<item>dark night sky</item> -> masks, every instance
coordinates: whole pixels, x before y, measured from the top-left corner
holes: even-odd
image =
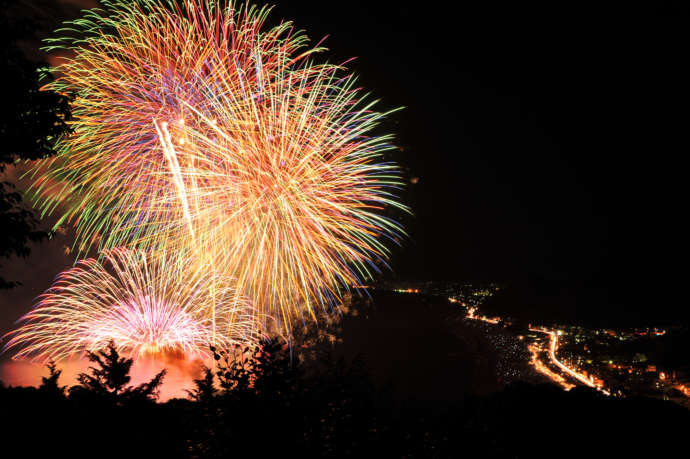
[[[687,151],[688,104],[686,59],[690,35],[686,11],[608,11],[588,9],[480,9],[442,3],[419,3],[411,7],[395,1],[363,1],[337,2],[278,0],[273,19],[290,18],[315,41],[326,35],[332,62],[357,56],[353,66],[363,86],[382,99],[382,108],[407,107],[393,116],[389,127],[396,131],[403,151],[395,155],[410,177],[420,177],[404,194],[416,217],[404,220],[412,236],[394,256],[392,279],[470,280],[500,280],[538,295],[540,291],[558,292],[553,308],[571,308],[578,316],[629,317],[645,320],[687,318],[685,302],[682,298],[684,270],[687,248],[685,242],[685,171],[680,162]],[[29,307],[15,303],[48,285],[11,293],[13,315]]]
[[[365,86],[373,88],[387,106],[405,105],[405,111],[395,116],[402,153],[398,159],[420,183],[410,186],[407,198],[416,216],[408,223],[412,236],[395,258],[394,269],[398,278],[498,280],[556,301],[551,307],[573,309],[580,318],[663,320],[688,317],[681,295],[684,271],[673,264],[686,260],[683,187],[685,173],[679,162],[687,148],[688,103],[686,55],[690,37],[687,10],[612,11],[585,9],[476,9],[457,2],[451,9],[432,4],[407,7],[398,2],[352,2],[336,10],[325,2],[279,2],[278,16],[291,17],[315,38],[331,33],[327,42],[338,58],[358,56],[355,66]]]

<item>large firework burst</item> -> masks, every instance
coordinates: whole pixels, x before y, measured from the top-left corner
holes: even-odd
[[[37,360],[57,359],[103,349],[112,339],[121,352],[135,357],[169,351],[182,351],[186,356],[208,357],[211,343],[227,347],[236,344],[245,345],[257,339],[257,328],[250,304],[230,287],[222,287],[223,282],[207,272],[194,271],[180,265],[179,260],[161,256],[149,261],[143,252],[124,249],[103,252],[103,260],[87,259],[79,262],[75,267],[60,274],[52,287],[43,294],[34,308],[20,320],[22,324],[18,329],[8,334],[5,349],[18,348],[16,357]],[[213,294],[209,294],[209,286],[213,286]]]
[[[180,250],[196,254],[197,264],[217,267],[235,280],[237,290],[251,299],[261,316],[276,319],[289,332],[292,318],[337,306],[343,291],[371,278],[390,253],[381,239],[400,240],[402,227],[386,215],[386,208],[406,209],[394,195],[401,182],[397,166],[384,160],[385,152],[392,149],[389,136],[371,135],[383,117],[339,65],[313,63],[312,56],[322,48],[308,46],[308,39],[288,23],[264,28],[268,10],[235,6],[232,2],[191,0],[185,2],[104,0],[104,10],[92,10],[69,26],[79,37],[53,40],[52,47],[70,48],[74,54],[54,71],[60,76],[49,88],[74,94],[74,134],[59,141],[59,156],[37,168],[35,193],[45,213],[61,205],[66,209],[58,224],[75,222],[81,253],[94,245],[101,251],[124,245],[152,252]]]

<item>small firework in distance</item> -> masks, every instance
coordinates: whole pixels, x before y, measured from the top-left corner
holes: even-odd
[[[340,304],[343,292],[369,280],[390,255],[385,241],[398,243],[404,235],[402,227],[387,214],[390,209],[408,211],[395,195],[403,183],[398,166],[383,157],[393,148],[390,135],[372,134],[386,114],[377,111],[343,66],[313,63],[312,59],[322,48],[308,46],[308,38],[286,21],[274,27],[264,27],[268,9],[234,5],[231,1],[104,0],[102,10],[93,10],[69,25],[78,37],[52,40],[52,48],[70,48],[74,54],[54,70],[59,77],[49,87],[75,96],[72,126],[75,132],[58,143],[58,156],[37,166],[34,190],[44,213],[65,209],[59,223],[74,222],[81,254],[93,246],[102,251],[124,246],[152,253],[186,251],[201,265],[211,266],[234,280],[234,287],[253,304],[264,329],[276,323],[289,337],[292,320],[331,310]]]
[[[103,252],[104,260],[88,259],[79,262],[75,267],[60,274],[53,286],[40,297],[34,309],[24,316],[18,329],[8,334],[5,349],[18,349],[15,358],[43,361],[60,359],[102,349],[112,340],[121,352],[134,357],[167,352],[181,352],[190,357],[209,357],[211,343],[227,347],[236,344],[245,345],[256,340],[256,326],[250,305],[231,288],[221,288],[219,282],[207,273],[190,271],[159,257],[150,262],[142,252],[122,249]],[[211,283],[215,286],[212,296],[208,293]]]

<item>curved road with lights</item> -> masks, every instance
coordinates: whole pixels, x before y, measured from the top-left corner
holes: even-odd
[[[575,379],[579,382],[610,396],[610,392],[597,385],[591,380],[582,374],[568,367],[560,361],[558,359],[556,355],[558,348],[558,333],[554,331],[543,328],[536,328],[530,327],[530,330],[546,334],[550,336],[549,356],[552,363],[564,373]]]

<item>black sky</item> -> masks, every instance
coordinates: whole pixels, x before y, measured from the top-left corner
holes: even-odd
[[[504,10],[492,4],[477,8],[476,2],[419,2],[411,6],[391,1],[337,3],[312,1],[284,1],[278,3],[277,16],[292,18],[315,39],[330,33],[327,43],[337,58],[358,57],[355,66],[365,87],[372,88],[386,106],[405,105],[405,111],[394,117],[402,151],[398,160],[420,181],[406,194],[416,218],[408,222],[412,237],[394,259],[395,275],[403,279],[464,279],[497,280],[535,292],[557,292],[565,301],[552,307],[576,308],[581,317],[601,314],[605,318],[673,319],[687,316],[682,298],[684,271],[674,264],[685,261],[685,171],[681,164],[687,150],[688,104],[686,57],[690,39],[687,11],[669,8],[664,10],[613,10],[561,7]]]
[[[646,320],[687,318],[684,289],[686,249],[684,157],[688,149],[688,91],[687,51],[690,40],[686,10],[632,11],[561,7],[503,10],[497,6],[471,7],[463,3],[371,1],[336,2],[280,0],[271,17],[291,19],[315,41],[327,35],[330,61],[358,57],[352,65],[364,87],[382,100],[382,108],[407,107],[393,116],[389,128],[396,130],[402,151],[395,154],[408,176],[420,178],[404,194],[416,216],[404,220],[411,236],[394,255],[392,279],[496,280],[534,292],[557,291],[564,300],[552,307],[576,309],[579,316],[628,317]],[[29,305],[13,305],[12,310],[24,312]]]

